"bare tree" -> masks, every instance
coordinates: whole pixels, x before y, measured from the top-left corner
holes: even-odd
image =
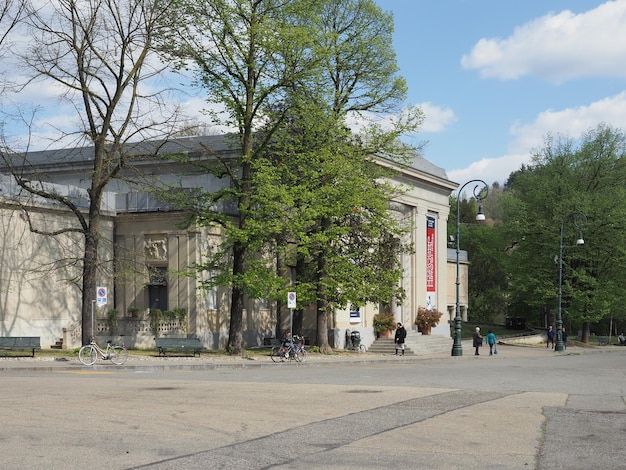
[[[8,46],[10,44],[9,37],[12,32],[22,19],[25,11],[25,0],[0,0],[0,57],[2,57]]]
[[[4,58],[11,46],[11,36],[17,27],[23,19],[25,14],[26,0],[0,0],[0,59]],[[4,97],[8,84],[4,76],[6,72],[5,66],[0,72],[0,76],[2,76],[2,80],[0,83],[0,96]]]
[[[75,147],[89,148],[90,171],[87,177],[88,210],[84,212],[69,197],[50,190],[40,182],[47,177],[29,162],[29,152],[16,153],[2,152],[2,157],[20,186],[30,193],[62,204],[76,216],[77,226],[50,233],[43,228],[32,227],[31,230],[50,235],[71,231],[79,232],[85,238],[82,268],[82,342],[87,343],[93,335],[90,316],[92,300],[95,296],[99,261],[98,252],[101,229],[101,209],[104,191],[109,182],[120,175],[124,168],[132,165],[133,157],[127,150],[127,144],[134,140],[163,137],[174,129],[178,115],[176,109],[167,109],[167,88],[155,88],[156,79],[162,76],[167,67],[154,53],[153,42],[169,9],[169,0],[57,0],[38,7],[29,4],[27,20],[30,47],[19,56],[29,78],[23,89],[38,83],[51,84],[60,90],[59,98],[70,103],[76,118],[69,129],[59,129],[55,147],[70,141]]]

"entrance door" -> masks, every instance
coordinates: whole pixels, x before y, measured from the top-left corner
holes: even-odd
[[[149,307],[151,310],[158,309],[162,311],[168,310],[167,293],[167,285],[149,285]]]

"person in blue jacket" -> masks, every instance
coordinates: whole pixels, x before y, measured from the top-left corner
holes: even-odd
[[[489,356],[493,355],[494,351],[498,351],[495,347],[496,343],[497,345],[497,340],[496,335],[491,331],[493,330],[489,330],[488,334],[486,337],[486,342],[489,346]]]

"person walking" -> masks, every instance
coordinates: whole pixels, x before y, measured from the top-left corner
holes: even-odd
[[[555,333],[556,333],[551,324],[548,328],[547,335],[547,341],[546,348],[548,348],[551,344],[553,350],[555,343]]]
[[[475,354],[476,356],[480,355],[479,353],[479,349],[482,345],[483,338],[480,333],[480,327],[476,327],[475,331],[473,335],[473,346],[475,349]]]
[[[395,355],[399,355],[400,350],[403,357],[405,350],[405,341],[407,333],[406,329],[403,327],[402,323],[398,322],[397,325],[394,342],[395,342]]]
[[[564,350],[566,350],[567,346],[568,335],[565,327],[563,327],[562,332],[562,339]]]
[[[486,342],[489,346],[489,355],[492,356],[495,352],[497,355],[496,343],[497,345],[497,340],[496,335],[491,331],[493,330],[489,330],[488,334],[486,337]]]

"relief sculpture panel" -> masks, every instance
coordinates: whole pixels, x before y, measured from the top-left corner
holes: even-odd
[[[156,260],[165,261],[167,258],[167,240],[165,235],[160,236],[155,236],[145,237],[144,242],[144,251],[146,259],[151,260]]]

